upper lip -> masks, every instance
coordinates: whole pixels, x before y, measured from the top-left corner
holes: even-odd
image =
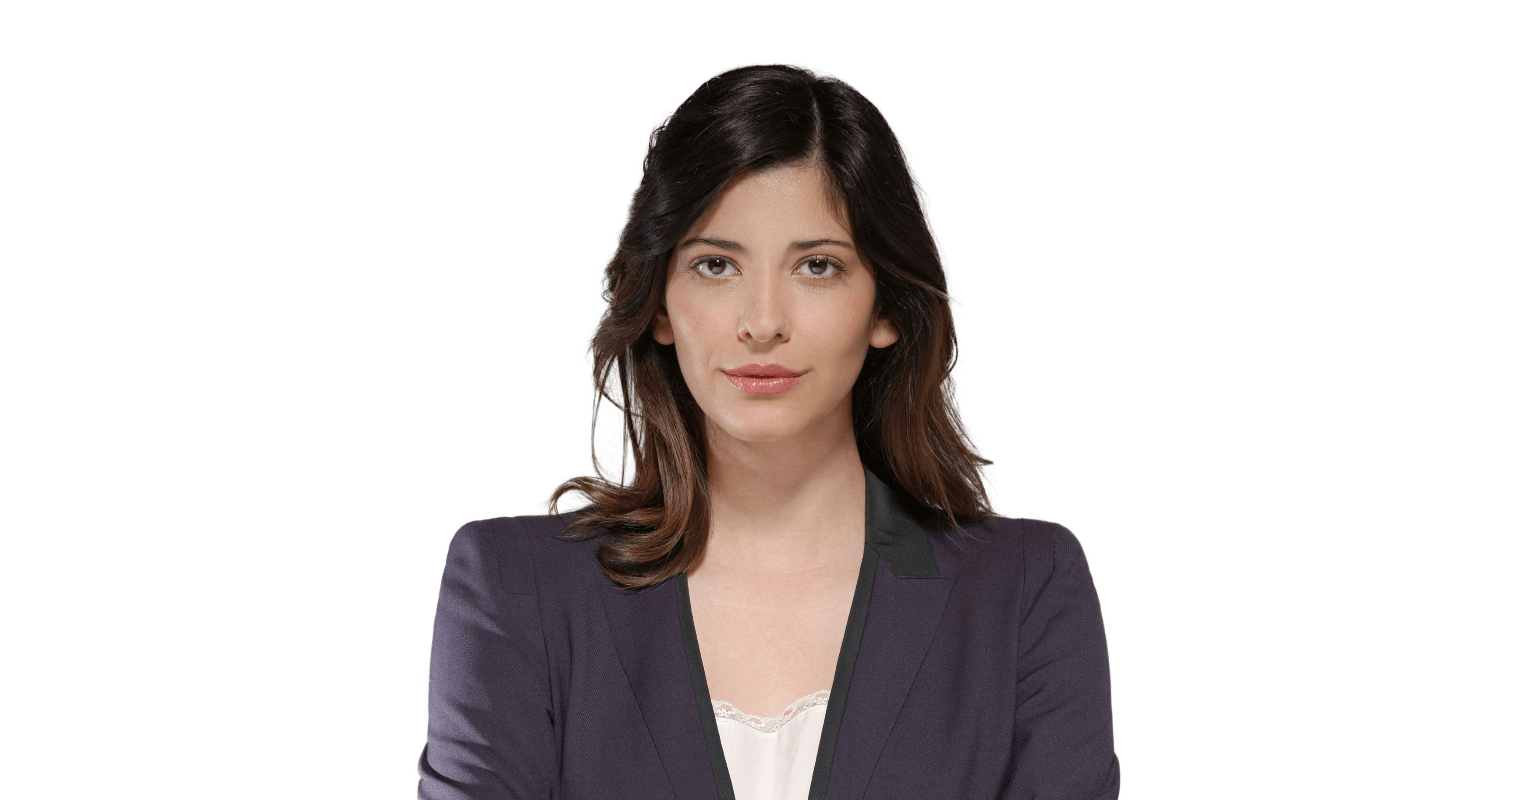
[[[739,377],[776,378],[796,377],[803,373],[775,364],[763,365],[757,364],[748,364],[733,369],[725,370],[726,374]]]

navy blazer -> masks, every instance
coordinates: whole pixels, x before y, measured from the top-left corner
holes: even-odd
[[[1070,531],[1054,522],[997,517],[963,528],[971,537],[923,525],[898,504],[890,487],[866,471],[866,547],[831,690],[809,800],[982,798],[1108,800],[1118,796],[1120,772],[1113,746],[1108,660],[1099,602],[1082,548]],[[734,798],[702,668],[685,575],[640,591],[618,588],[603,575],[593,551],[600,538],[558,539],[564,521],[547,515],[472,521],[451,540],[433,629],[427,743],[419,760],[419,798],[426,800],[511,800],[515,798],[728,800]]]

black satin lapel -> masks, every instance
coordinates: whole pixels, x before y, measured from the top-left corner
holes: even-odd
[[[676,800],[711,800],[718,797],[712,778],[712,766],[697,707],[677,605],[675,587],[666,582],[640,591],[630,591],[609,585],[602,590],[604,610],[617,653]],[[632,787],[639,794],[646,794],[645,787]]]
[[[879,557],[871,544],[864,548],[857,584],[840,650],[815,760],[808,800],[823,800],[827,792],[836,746],[843,720],[856,660],[864,633]]]
[[[825,742],[821,740],[811,800],[862,796],[942,618],[955,578],[941,575],[926,530],[896,503],[892,490],[867,469],[867,551],[836,678],[837,687],[844,669],[844,686],[833,691],[824,734],[829,738],[826,764]],[[835,714],[834,699],[839,698],[844,706]]]
[[[711,701],[690,604],[687,577],[682,574],[673,579],[680,626],[683,635],[697,714],[704,732],[715,783],[717,800],[735,800],[732,784]]]
[[[896,577],[884,563],[876,568],[860,649],[850,677],[839,730],[839,740],[830,766],[827,793],[832,798],[861,798],[941,620],[955,578],[907,579]]]
[[[866,542],[876,549],[895,576],[902,578],[939,578],[940,572],[928,536],[920,524],[900,508],[890,487],[863,465],[865,477]]]

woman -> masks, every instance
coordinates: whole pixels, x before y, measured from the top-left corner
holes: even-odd
[[[556,489],[548,515],[485,520],[464,526],[451,542],[434,629],[428,743],[419,761],[421,798],[512,798],[1115,798],[1120,784],[1112,737],[1107,655],[1098,601],[1081,547],[1069,530],[1049,522],[998,517],[990,511],[978,467],[992,463],[971,451],[950,402],[948,379],[955,343],[943,271],[898,143],[876,107],[847,85],[791,66],[732,69],[704,83],[654,134],[620,245],[606,272],[608,310],[592,343],[599,392],[616,365],[636,474],[629,485],[577,477]],[[575,489],[591,504],[558,516],[557,499]]]

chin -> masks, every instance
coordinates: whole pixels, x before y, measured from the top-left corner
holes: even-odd
[[[806,427],[806,420],[792,419],[793,415],[777,413],[766,414],[750,412],[714,418],[711,423],[720,431],[739,441],[761,443],[780,441],[793,437]]]

